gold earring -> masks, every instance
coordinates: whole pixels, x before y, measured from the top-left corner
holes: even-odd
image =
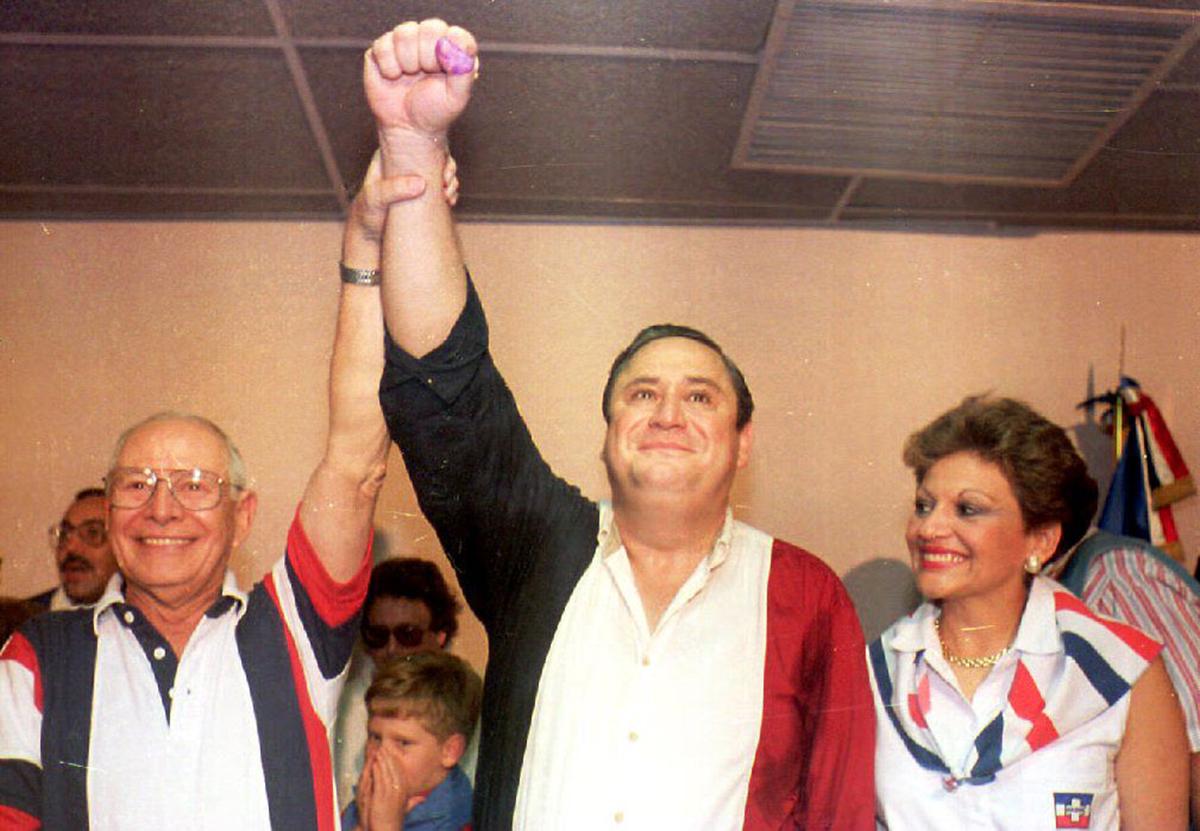
[[[1030,554],[1025,561],[1024,568],[1026,572],[1032,575],[1036,575],[1040,572],[1042,565],[1036,554]]]

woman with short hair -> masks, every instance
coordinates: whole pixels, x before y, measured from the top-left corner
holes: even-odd
[[[908,438],[903,459],[916,475],[916,497],[905,535],[918,585],[927,602],[897,622],[867,648],[878,715],[876,770],[878,824],[889,829],[998,828],[1185,829],[1187,822],[1187,751],[1181,714],[1160,657],[1160,645],[1132,627],[1098,616],[1067,590],[1038,573],[1083,537],[1096,506],[1097,487],[1064,431],[1019,401],[982,396],[969,398]]]

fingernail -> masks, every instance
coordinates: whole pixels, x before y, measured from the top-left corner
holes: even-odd
[[[473,71],[475,66],[475,58],[453,42],[447,37],[442,37],[437,42],[435,49],[436,55],[442,67],[451,75],[462,75]]]

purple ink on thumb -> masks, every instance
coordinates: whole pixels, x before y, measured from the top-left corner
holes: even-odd
[[[442,37],[436,42],[435,52],[440,64],[449,75],[462,75],[474,71],[475,65],[475,58],[453,42],[447,37]]]

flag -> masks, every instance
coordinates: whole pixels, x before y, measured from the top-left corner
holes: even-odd
[[[1181,561],[1183,552],[1170,505],[1196,492],[1194,481],[1154,401],[1144,393],[1134,379],[1122,376],[1117,393],[1107,398],[1112,404],[1112,423],[1125,434],[1116,436],[1122,448],[1098,523],[1099,527],[1110,532],[1144,539]]]
[[[1056,828],[1061,829],[1086,829],[1090,827],[1091,808],[1094,794],[1084,793],[1062,793],[1054,792],[1054,801]]]

